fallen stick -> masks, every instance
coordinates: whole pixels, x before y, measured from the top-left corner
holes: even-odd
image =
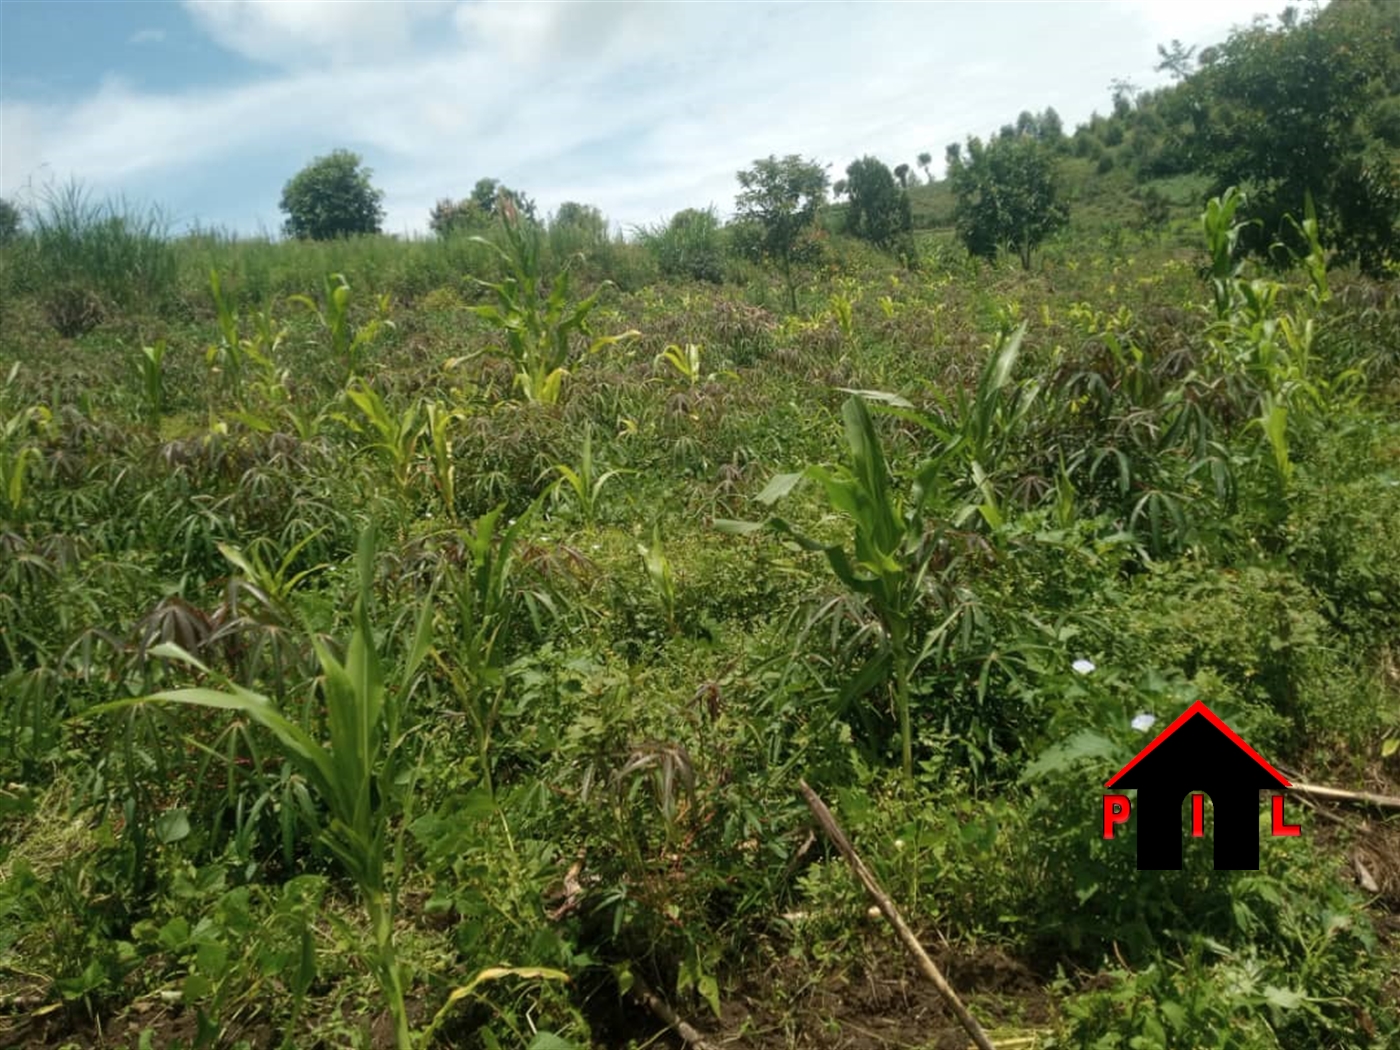
[[[1291,786],[1290,790],[1318,798],[1346,802],[1351,802],[1383,809],[1400,810],[1400,797],[1383,795],[1366,792],[1360,792],[1295,782]]]
[[[688,1044],[695,1050],[715,1050],[712,1046],[706,1042],[700,1033],[677,1015],[667,1003],[654,993],[640,975],[633,973],[630,992],[644,1005],[673,1030]]]
[[[996,1050],[980,1024],[970,1013],[904,921],[893,902],[883,890],[850,843],[825,804],[803,780],[799,780],[799,789],[819,825],[845,858],[859,880],[915,959],[921,972],[935,987],[979,1050]]]

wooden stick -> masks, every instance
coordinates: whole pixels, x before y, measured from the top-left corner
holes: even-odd
[[[919,970],[935,987],[979,1050],[996,1050],[984,1030],[962,1002],[904,921],[896,907],[857,854],[825,804],[803,780],[799,780],[799,789],[816,820],[844,857],[867,892],[894,928],[900,939],[917,961]]]
[[[1366,792],[1359,792],[1303,783],[1294,782],[1289,790],[1319,798],[1347,802],[1352,802],[1381,809],[1400,810],[1400,797],[1382,795]]]
[[[630,992],[695,1050],[713,1050],[700,1033],[677,1015],[667,1003],[654,993],[642,977],[634,972]]]

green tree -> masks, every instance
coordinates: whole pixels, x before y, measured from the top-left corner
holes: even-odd
[[[736,173],[742,190],[736,197],[737,218],[740,222],[753,223],[758,232],[758,246],[764,256],[778,262],[784,276],[792,312],[797,312],[796,292],[792,269],[801,239],[814,224],[819,207],[824,203],[829,180],[824,167],[797,155],[789,155],[781,159],[773,156],[755,161],[753,167]]]
[[[9,200],[0,198],[0,245],[8,244],[19,236],[22,226],[22,219],[19,209]]]
[[[429,225],[433,232],[442,238],[464,232],[481,232],[489,225],[490,219],[471,199],[455,201],[450,198],[443,198],[437,202],[430,213]]]
[[[361,157],[353,152],[341,149],[315,159],[287,182],[283,189],[279,208],[288,215],[283,228],[287,235],[302,239],[324,240],[361,234],[380,233],[384,215],[382,206],[383,192],[371,185],[371,169],[363,167]]]
[[[918,166],[923,170],[927,183],[932,184],[933,180],[930,172],[930,168],[932,160],[932,154],[928,152],[920,152],[917,157]]]
[[[845,188],[850,200],[846,226],[850,233],[886,250],[907,249],[912,230],[912,222],[907,192],[899,185],[888,167],[877,158],[866,156],[851,163],[846,170]]]
[[[430,213],[429,226],[437,234],[444,237],[460,233],[480,233],[489,228],[497,217],[501,201],[508,200],[523,219],[532,222],[536,220],[536,209],[534,201],[523,193],[507,187],[497,179],[484,177],[476,181],[469,197],[459,200],[444,198],[439,200]]]
[[[510,188],[494,178],[481,178],[475,183],[469,200],[489,219],[495,218],[500,202],[503,197],[509,200],[522,218],[532,221],[536,220],[536,209],[534,201],[522,192]]]
[[[1212,195],[1237,185],[1247,192],[1249,216],[1258,221],[1241,240],[1243,249],[1266,253],[1278,241],[1301,249],[1287,215],[1301,215],[1307,194],[1313,197],[1323,232],[1342,256],[1376,269],[1397,247],[1396,219],[1400,216],[1400,172],[1385,146],[1367,133],[1387,96],[1397,86],[1397,35],[1384,11],[1367,4],[1346,4],[1283,20],[1275,29],[1261,21],[1232,33],[1226,43],[1202,54],[1199,68],[1168,103],[1171,115],[1186,128],[1182,148],[1194,168],[1212,176]]]
[[[971,254],[993,259],[1000,250],[1015,251],[1025,269],[1030,269],[1033,250],[1068,221],[1068,207],[1060,200],[1052,149],[1029,134],[996,135],[986,144],[976,137],[968,139],[966,154],[953,143],[948,149],[948,178],[955,196],[954,218],[957,233]]]
[[[549,219],[548,230],[551,248],[555,253],[555,258],[561,258],[574,251],[592,252],[611,241],[608,220],[597,207],[572,201],[562,203]]]

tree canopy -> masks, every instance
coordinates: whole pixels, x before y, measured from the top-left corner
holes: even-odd
[[[1068,206],[1060,199],[1052,147],[1029,131],[1020,134],[1012,130],[992,137],[985,145],[978,137],[968,138],[966,153],[955,143],[949,146],[947,156],[949,182],[955,196],[954,220],[958,235],[972,255],[992,259],[1002,248],[1016,252],[1024,268],[1030,269],[1033,250],[1068,221]]]
[[[1395,221],[1400,213],[1400,174],[1371,125],[1383,118],[1388,90],[1397,86],[1396,35],[1382,13],[1365,4],[1350,5],[1282,19],[1276,28],[1261,21],[1232,33],[1227,42],[1198,56],[1199,67],[1167,102],[1168,111],[1183,129],[1182,147],[1191,166],[1213,177],[1212,193],[1236,184],[1247,191],[1250,217],[1260,221],[1246,234],[1245,247],[1266,251],[1278,240],[1288,241],[1292,228],[1284,216],[1300,216],[1310,193],[1323,228],[1344,256],[1375,267],[1396,243]]]
[[[843,189],[850,201],[846,225],[849,232],[883,249],[890,250],[911,248],[912,220],[908,194],[887,166],[874,156],[864,156],[847,166]]]
[[[284,185],[279,208],[288,215],[283,228],[287,235],[302,239],[325,240],[354,235],[380,233],[385,213],[382,207],[383,192],[371,185],[372,170],[364,166],[360,156],[348,150],[339,149],[329,154],[316,158]]]
[[[796,312],[796,294],[792,276],[792,262],[800,239],[814,223],[819,208],[824,202],[829,182],[825,167],[814,161],[806,160],[798,155],[789,155],[781,159],[773,156],[755,161],[752,167],[737,173],[741,189],[736,198],[737,218],[742,222],[752,222],[759,232],[759,245],[763,253],[779,262],[787,283],[791,309]]]
[[[476,182],[469,196],[459,200],[448,198],[440,199],[430,212],[429,225],[433,232],[444,237],[455,233],[483,231],[490,226],[497,213],[501,200],[508,200],[522,218],[531,221],[536,220],[536,207],[534,201],[526,195],[505,185],[496,179],[484,177]]]

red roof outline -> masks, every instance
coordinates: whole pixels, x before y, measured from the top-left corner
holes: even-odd
[[[1201,701],[1197,701],[1156,737],[1110,779],[1105,783],[1105,787],[1111,787],[1130,770],[1172,735],[1184,724],[1198,714],[1204,716],[1213,726],[1224,733],[1230,741],[1247,754],[1284,787],[1291,787],[1291,783],[1276,770]]]

